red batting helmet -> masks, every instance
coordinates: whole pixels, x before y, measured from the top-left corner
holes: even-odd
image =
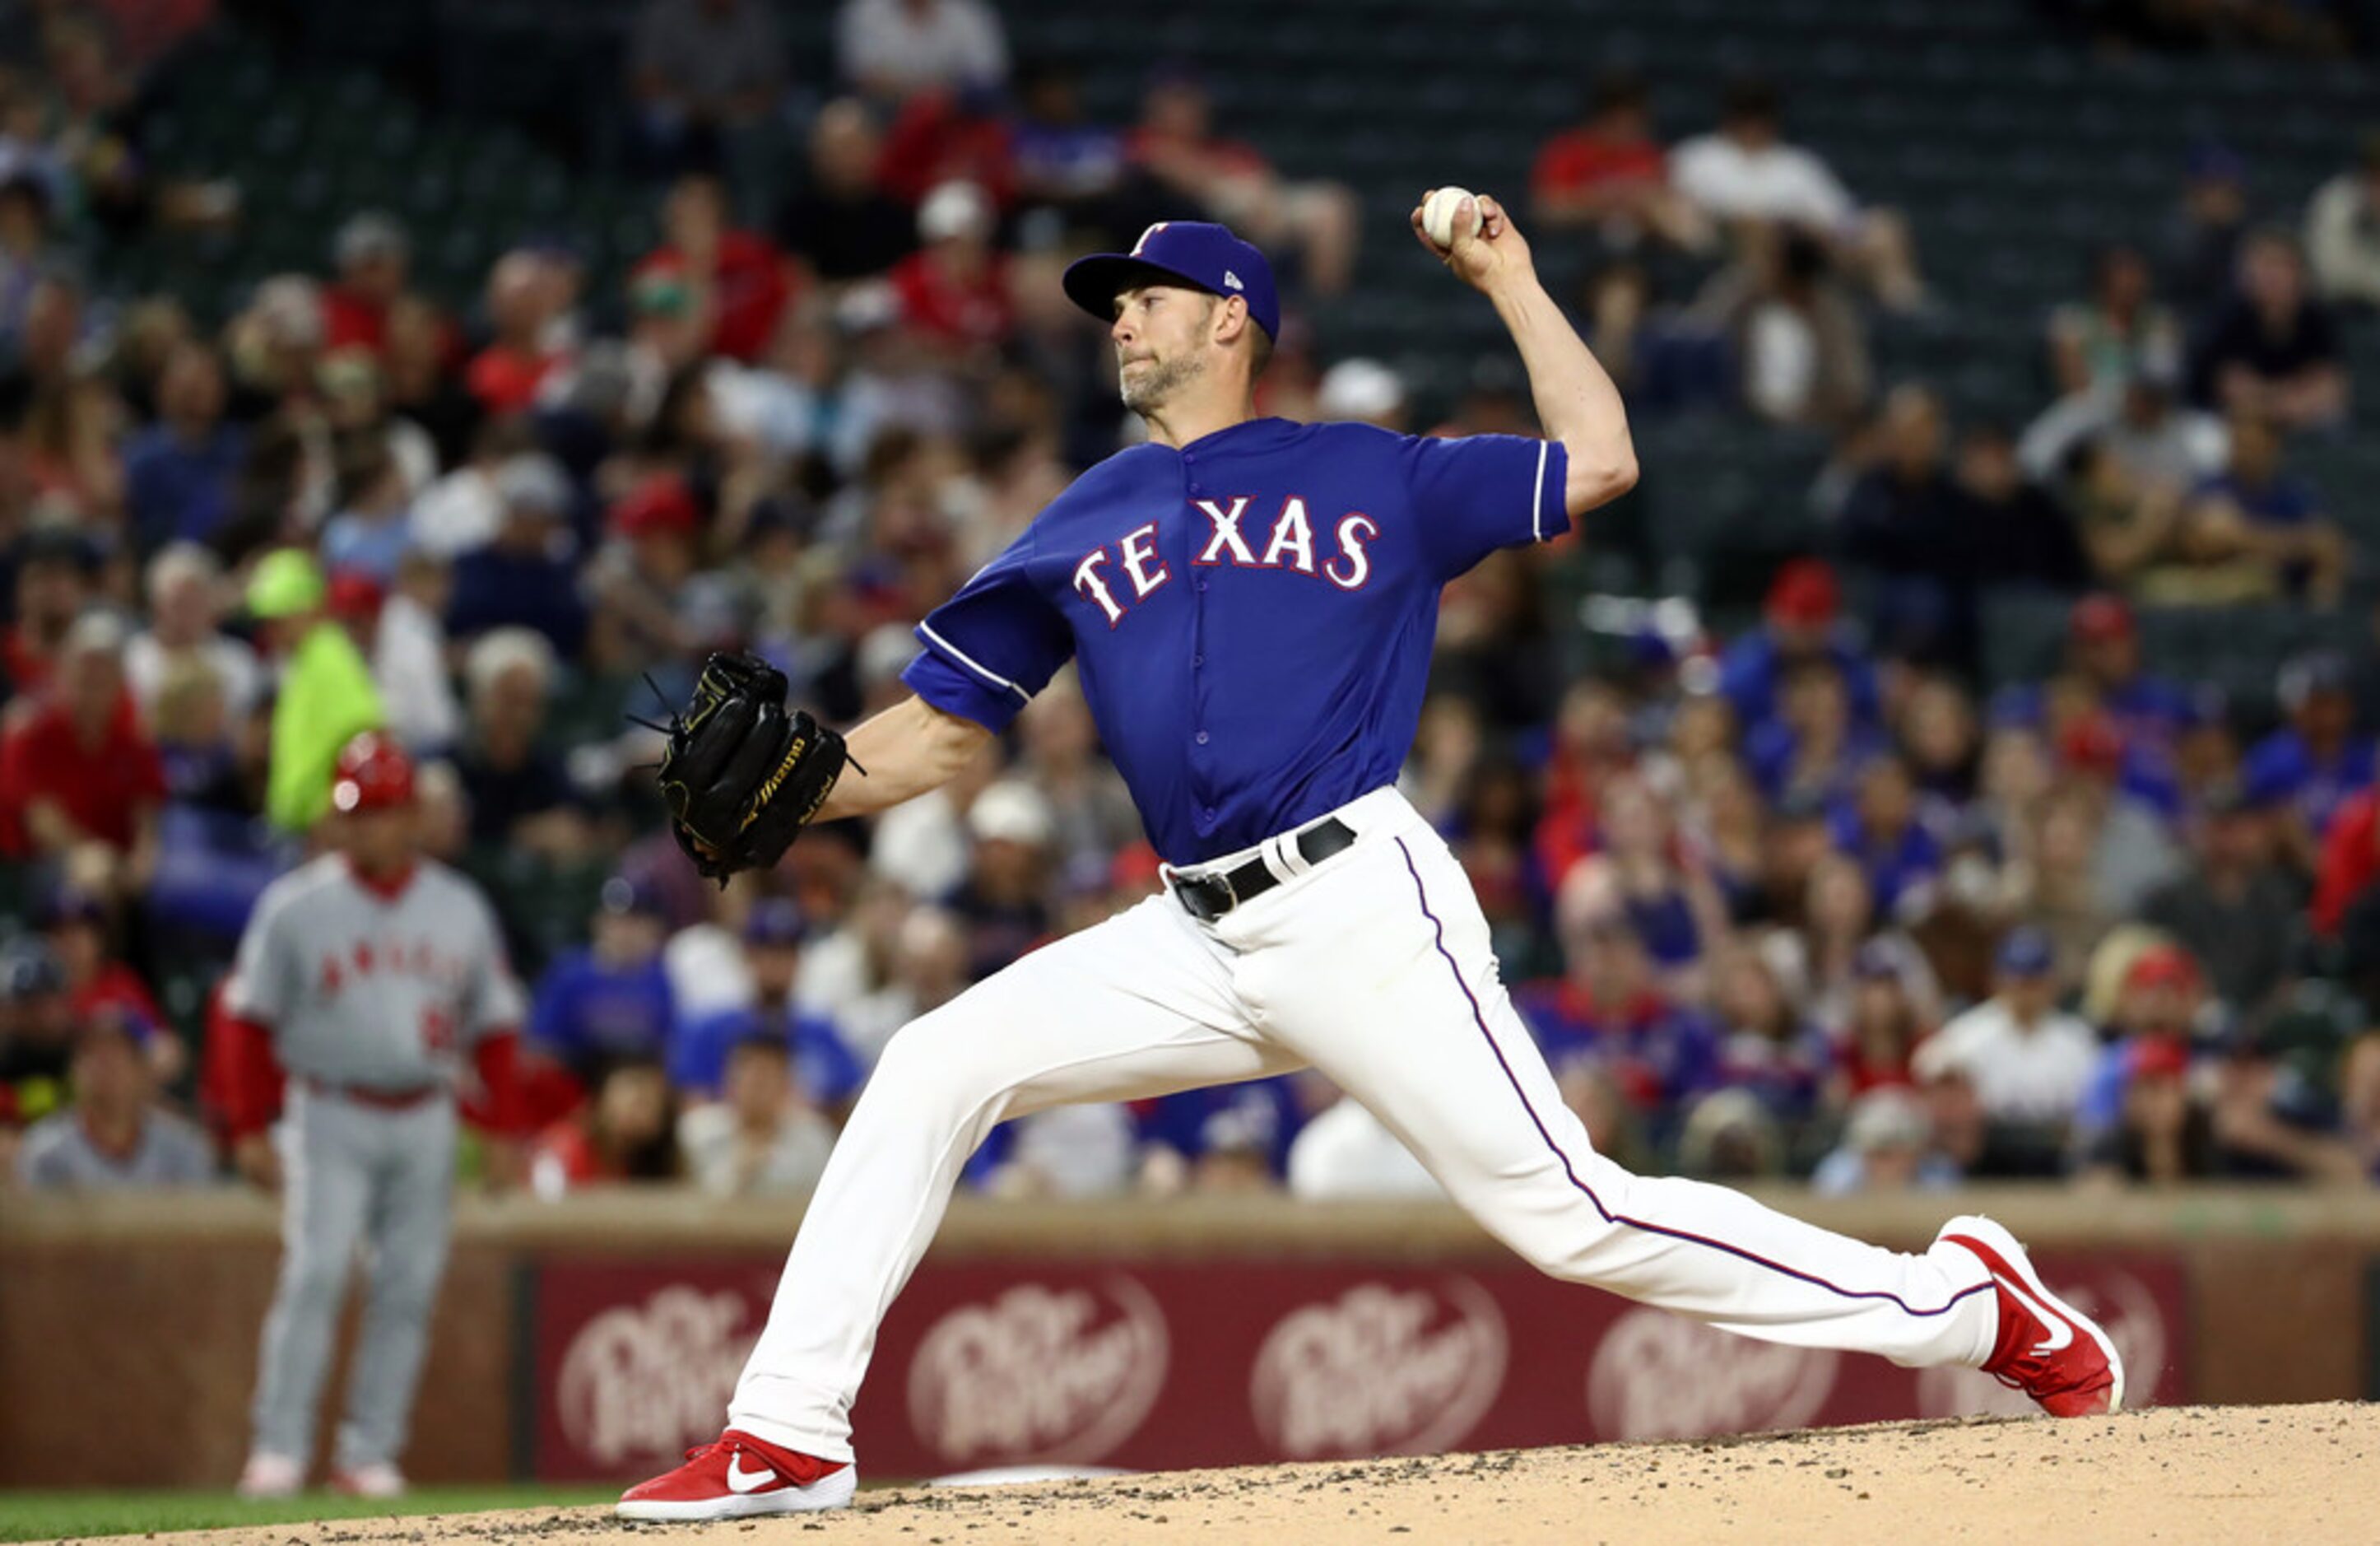
[[[408,804],[414,797],[414,772],[409,759],[395,739],[377,731],[366,731],[349,739],[337,757],[332,794],[334,810],[344,812]]]

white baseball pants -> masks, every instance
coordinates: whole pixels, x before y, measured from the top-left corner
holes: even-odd
[[[1979,1261],[1956,1247],[1898,1254],[1797,1222],[1718,1185],[1633,1175],[1595,1153],[1500,983],[1486,922],[1456,858],[1402,796],[1380,789],[1335,812],[1358,834],[1354,846],[1312,867],[1279,837],[1204,868],[1230,869],[1260,853],[1283,883],[1208,925],[1195,921],[1169,894],[1031,954],[892,1037],[828,1164],[797,1236],[767,1325],[740,1378],[730,1425],[821,1459],[850,1459],[849,1416],[881,1318],[930,1241],[965,1160],[999,1121],[1060,1103],[1135,1099],[1315,1065],[1379,1117],[1481,1224],[1543,1271],[1772,1342],[1876,1353],[1905,1366],[1981,1365],[1997,1335],[1997,1300]]]

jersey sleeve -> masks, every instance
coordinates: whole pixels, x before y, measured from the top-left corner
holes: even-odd
[[[278,1030],[297,1005],[301,988],[297,945],[290,925],[291,911],[284,905],[285,894],[275,887],[261,899],[239,942],[231,976],[225,991],[225,1008],[231,1016]]]
[[[1404,446],[1408,482],[1425,552],[1439,576],[1450,578],[1465,571],[1494,549],[1551,539],[1570,530],[1564,496],[1568,452],[1559,442],[1511,435],[1490,434],[1456,438],[1410,438]]]
[[[1001,732],[1073,655],[1073,634],[1064,617],[1034,583],[1028,569],[1036,536],[1031,528],[917,627],[923,651],[903,673],[903,680],[926,703]]]

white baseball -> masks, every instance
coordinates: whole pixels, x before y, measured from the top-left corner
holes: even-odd
[[[1441,187],[1432,192],[1424,204],[1422,214],[1424,230],[1433,243],[1442,250],[1451,250],[1456,236],[1456,224],[1463,201],[1475,198],[1468,190],[1460,187]],[[1478,216],[1474,208],[1473,225],[1475,230]]]

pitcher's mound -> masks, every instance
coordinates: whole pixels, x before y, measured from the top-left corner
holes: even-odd
[[[2002,1419],[1864,1427],[1751,1437],[1175,1473],[987,1489],[908,1489],[865,1494],[851,1512],[695,1527],[623,1527],[598,1510],[538,1511],[212,1532],[225,1546],[653,1546],[698,1533],[719,1546],[962,1546],[1279,1541],[1288,1546],[1462,1542],[1610,1542],[1614,1546],[1695,1546],[1711,1541],[1936,1542],[2368,1542],[2380,1539],[2380,1406],[2334,1404],[2283,1407],[2180,1407],[2089,1420]]]

